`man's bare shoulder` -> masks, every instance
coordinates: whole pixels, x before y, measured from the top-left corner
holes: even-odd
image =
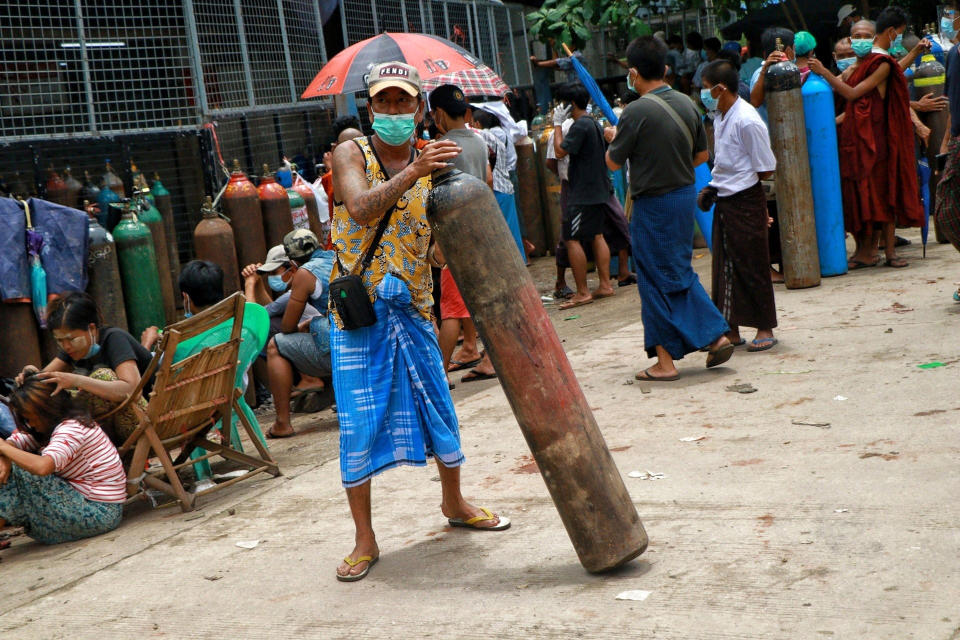
[[[333,154],[333,168],[336,176],[336,172],[364,166],[364,160],[363,153],[358,145],[354,141],[350,141],[336,145]]]

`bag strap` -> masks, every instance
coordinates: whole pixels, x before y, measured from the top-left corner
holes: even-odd
[[[376,250],[379,246],[384,232],[397,207],[394,203],[381,217],[371,243],[366,250],[360,263],[359,275],[362,275],[369,268]],[[367,143],[371,152],[380,166],[382,172],[386,177],[386,170],[373,144],[372,136],[367,136]],[[337,264],[341,272],[345,271],[338,254],[336,258]],[[416,156],[415,150],[411,148],[411,153],[410,162],[413,162]],[[362,146],[354,139],[354,141],[363,152]]]
[[[693,135],[689,127],[683,120],[674,108],[666,101],[656,94],[647,92],[642,98],[648,99],[662,108],[681,129],[690,148],[691,157],[694,152],[694,142]]]

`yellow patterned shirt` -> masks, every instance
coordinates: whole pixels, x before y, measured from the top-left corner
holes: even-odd
[[[376,287],[387,273],[392,273],[408,285],[413,305],[422,316],[429,320],[433,304],[431,271],[426,257],[431,237],[431,230],[426,217],[427,200],[431,187],[431,178],[427,176],[418,180],[399,200],[369,267],[362,276],[371,302],[376,299]],[[336,202],[331,226],[331,239],[339,260],[332,271],[332,279],[349,274],[355,274],[380,221],[379,217],[362,226],[351,218],[344,203]],[[372,189],[388,179],[372,149],[368,138],[358,138],[353,141],[360,147],[365,159],[367,183]],[[338,327],[342,328],[342,323],[331,304],[331,312]]]

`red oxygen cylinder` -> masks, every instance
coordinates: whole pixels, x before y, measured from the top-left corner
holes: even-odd
[[[241,170],[239,161],[235,159],[230,179],[221,200],[225,214],[229,219],[234,235],[238,264],[244,267],[250,264],[261,263],[265,258],[267,251],[261,207],[257,189]]]
[[[58,174],[52,166],[48,170],[48,179],[45,186],[46,194],[46,200],[65,206],[73,206],[68,203],[68,188],[66,183]]]
[[[223,293],[225,297],[231,295],[240,289],[240,278],[235,246],[234,234],[229,223],[219,216],[213,206],[211,197],[207,195],[202,210],[203,218],[196,227],[194,233],[194,248],[197,259],[210,261],[220,266],[224,272]]]
[[[38,329],[31,305],[27,303],[0,303],[0,327],[4,327],[0,334],[0,377],[12,378],[19,374],[25,365],[43,366]]]
[[[73,208],[78,208],[80,201],[79,195],[83,187],[82,183],[73,177],[71,170],[68,166],[65,170],[65,174],[64,181],[67,187],[67,202],[66,206]]]
[[[277,182],[269,170],[268,166],[264,164],[263,171],[258,190],[267,248],[282,244],[282,240],[286,234],[293,230],[293,223],[289,197],[285,188]]]

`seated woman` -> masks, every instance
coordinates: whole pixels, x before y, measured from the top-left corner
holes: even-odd
[[[55,383],[57,392],[64,390],[77,390],[76,397],[92,416],[101,416],[113,410],[135,390],[152,359],[150,352],[139,344],[130,334],[119,328],[101,326],[100,313],[95,301],[86,293],[71,293],[51,303],[47,316],[47,324],[60,349],[56,357],[39,372],[38,377]],[[104,420],[101,427],[118,447],[136,428],[137,418],[133,407],[129,408]],[[28,365],[16,380],[22,382],[26,374],[38,372],[36,367]],[[144,396],[150,389],[150,383],[144,388]]]
[[[11,406],[19,417],[21,428],[6,440],[0,440],[0,526],[23,526],[27,535],[43,544],[53,544],[81,539],[114,530],[119,524],[126,495],[126,476],[116,449],[99,426],[94,422],[85,406],[68,393],[61,392],[58,384],[41,379],[39,374],[29,373],[11,395]]]

